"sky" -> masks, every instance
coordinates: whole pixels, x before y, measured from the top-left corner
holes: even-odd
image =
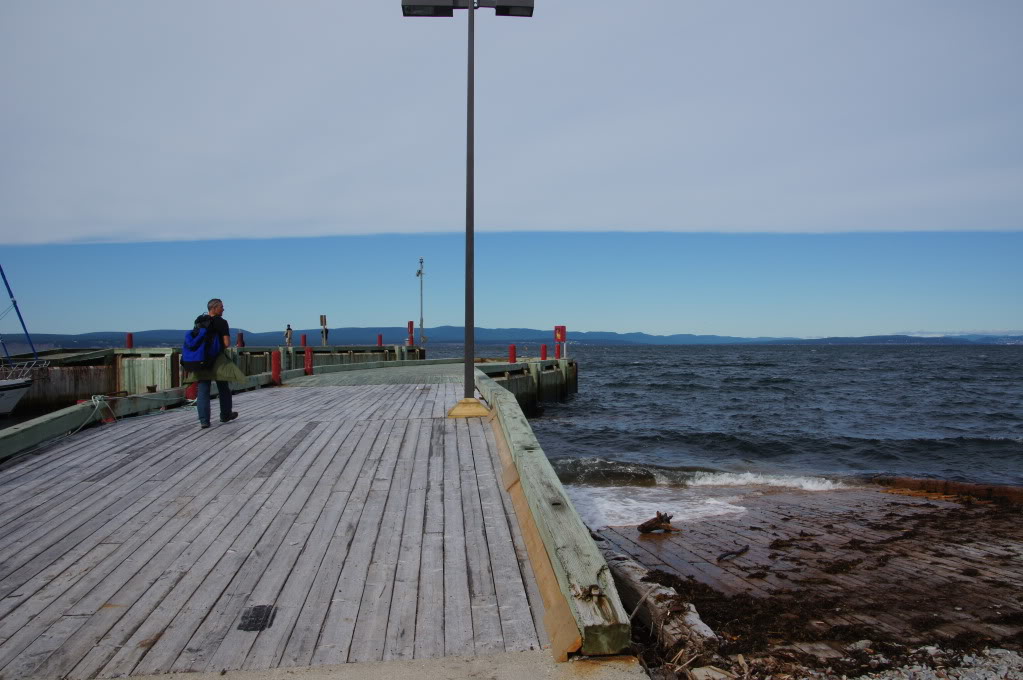
[[[1019,267],[1023,232],[851,234],[759,234],[484,233],[477,236],[476,321],[483,328],[548,328],[564,324],[571,331],[596,331],[809,337],[931,331],[1023,329],[1023,268]],[[222,297],[230,325],[256,332],[318,326],[319,314],[327,314],[329,326],[401,326],[419,319],[418,257],[425,258],[424,315],[426,326],[463,325],[463,236],[444,235],[366,236],[132,244],[84,244],[6,247],[5,268],[31,332],[133,331],[188,327],[210,297]],[[13,314],[0,321],[0,333],[16,335],[19,327]]]
[[[476,185],[480,304],[477,325],[547,327],[560,322],[582,330],[811,336],[921,330],[1020,329],[1020,278],[1009,263],[1023,254],[1023,77],[1023,5],[1016,0],[863,0],[849,3],[663,0],[624,4],[601,0],[538,0],[534,18],[522,19],[477,12]],[[427,256],[435,322],[461,324],[461,233],[464,226],[466,11],[451,19],[405,19],[398,0],[246,0],[151,2],[132,0],[6,0],[0,14],[0,259],[38,333],[180,327],[211,287],[235,301],[235,325],[270,331],[293,317],[331,312],[331,325],[401,324],[418,316],[417,257]],[[184,284],[198,263],[207,263],[211,286]]]

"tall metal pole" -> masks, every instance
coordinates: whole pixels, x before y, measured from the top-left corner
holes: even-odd
[[[38,354],[30,336],[16,300],[3,270],[2,265],[0,265],[0,276],[2,278],[21,325],[26,338],[32,351],[34,358],[38,361]]]
[[[468,43],[467,106],[467,164],[466,189],[465,310],[464,397],[468,399],[474,398],[474,272],[474,18],[476,6],[475,0],[468,0]]]
[[[424,264],[424,258],[420,257],[419,260],[419,269],[417,272],[417,276],[420,280],[420,321],[419,325],[420,331],[420,344],[421,346],[425,345],[426,339],[424,328],[423,307],[423,288],[425,275]]]

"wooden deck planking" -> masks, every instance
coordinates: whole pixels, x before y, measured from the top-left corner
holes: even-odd
[[[461,395],[460,383],[431,382],[430,376],[418,382],[389,385],[324,385],[237,395],[240,421],[199,431],[193,410],[172,411],[145,422],[130,420],[87,430],[0,468],[0,487],[37,502],[0,504],[0,545],[7,559],[0,588],[0,671],[4,678],[37,677],[85,678],[184,670],[250,669],[524,649],[539,644],[531,571],[525,574],[494,467],[486,424],[440,419]],[[257,632],[238,629],[242,612],[261,603],[277,607],[273,625]]]
[[[806,651],[827,653],[821,645],[840,644],[827,638],[832,625],[856,625],[864,638],[886,637],[910,644],[939,644],[960,633],[1016,647],[1023,629],[1015,618],[998,614],[1019,609],[1014,593],[1023,588],[1023,532],[1018,524],[1018,510],[987,503],[959,504],[933,497],[927,498],[887,494],[875,488],[853,488],[822,492],[783,491],[745,495],[740,503],[748,509],[740,514],[694,519],[683,524],[679,535],[639,535],[634,526],[602,529],[599,535],[647,566],[693,578],[725,594],[748,593],[757,597],[785,596],[794,590],[833,600],[842,613],[829,615],[821,625],[822,641],[810,644]],[[747,553],[719,563],[715,556],[748,544]]]
[[[159,539],[152,538],[167,521],[173,520],[172,529],[179,527],[188,520],[181,516],[181,509],[177,507],[166,508],[154,519],[146,517],[139,527],[138,532],[122,544],[84,578],[54,600],[48,607],[35,617],[34,623],[39,624],[53,619],[82,605],[82,598],[86,597],[91,600],[93,609],[101,608],[121,584],[125,583],[149,555],[162,547]],[[230,482],[238,482],[227,475],[212,477],[217,483],[209,487],[209,496],[197,496],[198,504],[207,499],[211,500]],[[31,635],[32,627],[24,626],[14,636],[0,647],[0,652],[6,654],[15,649],[3,649],[11,646],[12,640],[24,635]],[[33,612],[20,610],[15,612],[16,617],[8,617],[3,623],[24,624],[23,617]],[[47,601],[43,598],[33,597],[27,602],[32,605]],[[242,453],[251,456],[259,455],[260,449],[256,448]],[[5,656],[0,656],[0,663],[4,661]],[[244,454],[239,460],[246,459]]]

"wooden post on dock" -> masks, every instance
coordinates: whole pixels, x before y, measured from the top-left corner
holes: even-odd
[[[516,345],[512,343],[509,347],[508,361],[512,364],[516,363],[517,356],[516,349]]]
[[[547,344],[541,344],[540,352],[540,356],[541,360],[545,361],[547,360],[548,352]]]
[[[377,334],[377,347],[383,347],[383,335],[381,334]]]
[[[271,353],[271,379],[273,383],[278,386],[282,384],[281,375],[281,353],[278,349]]]
[[[305,334],[301,334],[300,339],[300,345],[303,347],[307,347],[307,335]]]
[[[125,347],[131,350],[134,346],[133,337],[133,333],[127,332],[125,340]]]
[[[313,355],[311,347],[306,346],[305,350],[304,363],[305,375],[313,375]]]
[[[237,333],[236,346],[241,348],[245,348],[244,333],[240,331]]]

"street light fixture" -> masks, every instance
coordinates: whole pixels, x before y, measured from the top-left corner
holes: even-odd
[[[452,17],[455,9],[469,9],[468,34],[467,121],[466,192],[465,289],[464,398],[448,413],[449,417],[471,417],[487,415],[488,411],[475,397],[474,335],[474,21],[475,10],[482,7],[493,8],[497,16],[532,17],[535,0],[402,0],[403,15],[407,17]]]

